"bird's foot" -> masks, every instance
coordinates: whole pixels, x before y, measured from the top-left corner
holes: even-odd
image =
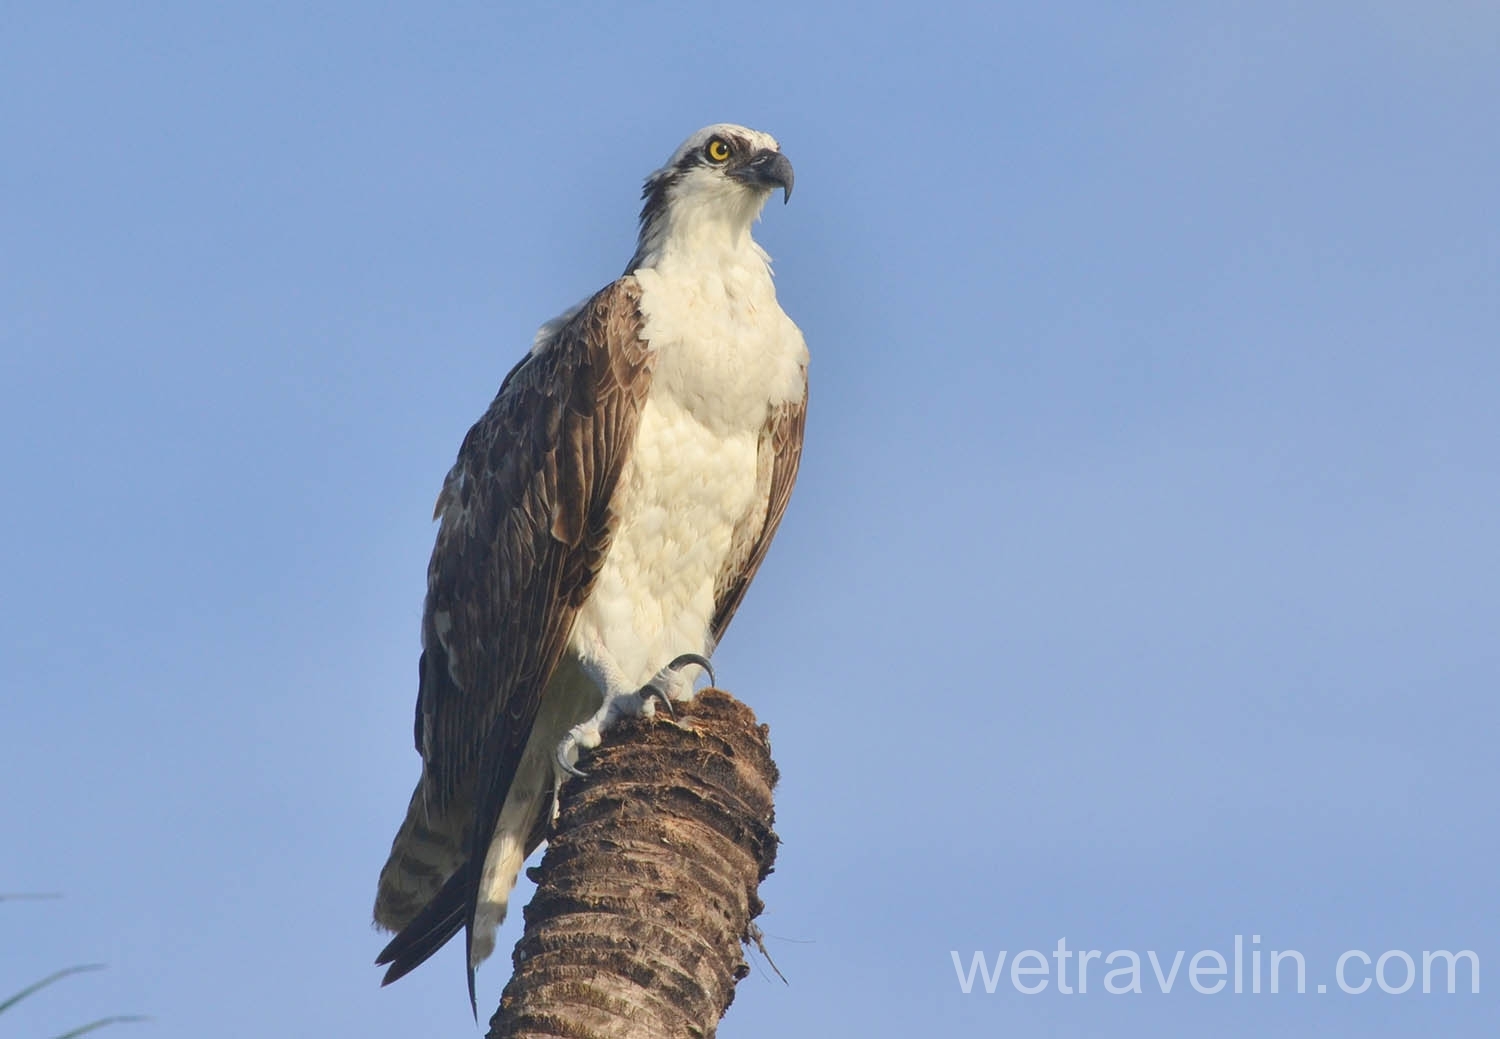
[[[660,670],[643,686],[632,692],[606,693],[603,704],[593,716],[571,729],[556,748],[556,759],[559,769],[566,774],[582,778],[588,774],[576,767],[579,751],[596,749],[602,741],[604,733],[623,717],[654,717],[657,700],[675,717],[671,701],[691,699],[692,682],[680,672],[689,665],[696,665],[707,673],[711,684],[715,681],[711,663],[699,654],[689,653],[680,655]]]

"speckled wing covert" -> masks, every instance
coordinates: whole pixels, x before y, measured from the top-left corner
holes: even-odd
[[[612,538],[611,500],[630,450],[650,381],[650,351],[640,334],[639,285],[628,275],[602,290],[572,315],[542,349],[534,351],[511,371],[486,414],[468,433],[438,499],[439,532],[429,567],[414,740],[424,764],[423,789],[434,814],[472,807],[467,863],[384,949],[376,962],[389,965],[386,984],[421,964],[463,926],[471,935],[483,862],[535,719],[543,692],[559,662],[578,611],[590,593]]]

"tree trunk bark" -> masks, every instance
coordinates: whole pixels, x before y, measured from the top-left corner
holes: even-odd
[[[777,847],[772,796],[777,776],[764,726],[730,694],[708,688],[688,704],[677,704],[675,721],[659,708],[654,719],[625,720],[582,765],[589,778],[571,780],[563,787],[560,814],[541,865],[532,874],[540,887],[525,910],[525,933],[513,952],[514,971],[489,1028],[488,1039],[531,1037],[610,1039],[712,1036],[734,995],[734,984],[748,973],[741,944],[757,937],[752,922],[763,908],[756,889],[772,868]]]

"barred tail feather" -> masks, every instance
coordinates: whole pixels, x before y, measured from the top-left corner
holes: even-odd
[[[404,930],[437,895],[465,861],[467,835],[464,823],[449,821],[454,817],[465,820],[468,812],[454,811],[446,818],[429,814],[422,784],[418,783],[404,820],[393,842],[389,857],[380,875],[373,919],[380,928],[395,932]]]

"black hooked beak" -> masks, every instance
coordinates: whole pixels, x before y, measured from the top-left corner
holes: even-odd
[[[790,161],[778,151],[766,149],[759,152],[741,166],[731,171],[730,175],[741,182],[771,190],[780,187],[784,193],[784,202],[789,200],[794,181],[794,172]]]

